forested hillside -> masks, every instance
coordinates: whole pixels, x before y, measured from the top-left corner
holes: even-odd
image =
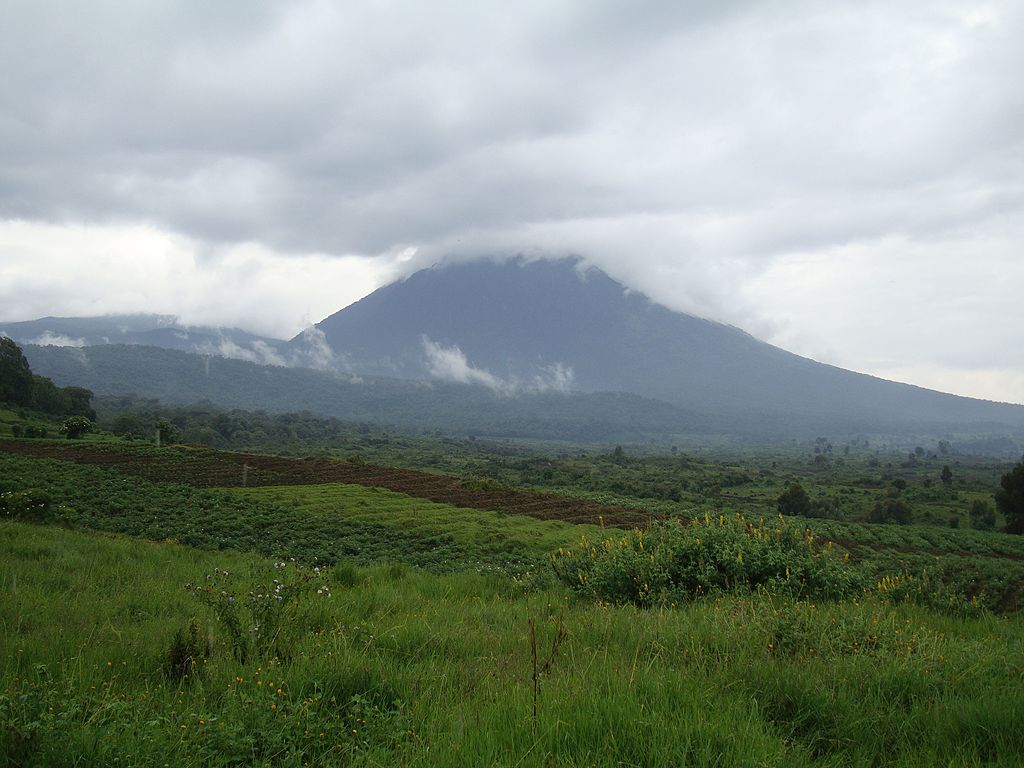
[[[306,411],[352,421],[374,422],[410,430],[439,430],[446,433],[494,435],[577,441],[645,441],[654,436],[667,444],[672,434],[706,433],[716,427],[707,417],[635,395],[612,393],[585,394],[544,392],[507,395],[485,386],[438,382],[420,382],[261,365],[238,360],[201,356],[152,347],[108,345],[88,348],[27,347],[32,365],[62,383],[80,383],[103,395],[135,395],[172,404],[187,404],[208,401],[224,407],[283,412]]]
[[[93,420],[96,416],[91,406],[92,391],[82,387],[71,385],[64,387],[57,386],[50,378],[33,373],[20,347],[10,338],[0,336],[0,403],[27,408],[53,415],[82,416]]]

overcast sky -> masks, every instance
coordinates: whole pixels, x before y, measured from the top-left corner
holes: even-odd
[[[1024,2],[854,1],[693,2],[278,2],[183,0],[60,2],[5,0],[0,21],[0,320],[134,311],[178,314],[185,322],[227,324],[286,338],[389,281],[434,262],[499,254],[580,255],[626,284],[673,308],[728,322],[792,351],[845,367],[962,394],[1024,403]]]

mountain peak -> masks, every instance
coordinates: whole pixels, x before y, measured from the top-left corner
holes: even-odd
[[[787,432],[796,422],[845,431],[887,431],[896,424],[947,424],[983,421],[1024,424],[1024,408],[981,402],[886,381],[818,363],[757,340],[739,329],[671,310],[628,288],[579,258],[547,260],[519,258],[439,264],[384,287],[318,323],[317,328],[351,372],[416,379],[435,379],[483,384],[508,393],[539,390],[620,391],[658,399],[695,411],[718,414],[725,419]]]

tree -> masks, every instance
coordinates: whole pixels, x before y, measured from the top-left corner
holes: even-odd
[[[93,421],[96,421],[96,413],[90,404],[93,397],[93,392],[85,388],[73,386],[68,386],[63,389],[70,403],[66,414],[71,415],[83,416]]]
[[[32,408],[51,414],[58,415],[64,414],[69,415],[86,415],[84,414],[70,414],[71,401],[65,391],[55,385],[51,379],[33,373],[32,378]]]
[[[65,435],[68,439],[78,439],[94,429],[94,425],[92,421],[83,416],[72,416],[64,420],[60,428],[61,433]]]
[[[32,404],[33,382],[32,374],[28,362],[19,346],[11,339],[7,337],[0,337],[0,402],[6,402],[28,406]]]
[[[8,402],[56,415],[82,416],[95,421],[96,415],[90,404],[93,394],[90,390],[78,387],[60,388],[49,378],[32,373],[28,362],[19,346],[8,337],[0,337],[0,402]]]
[[[895,496],[889,496],[877,502],[868,517],[868,522],[881,523],[896,523],[902,525],[909,525],[912,521],[911,507],[903,500]]]
[[[940,476],[942,483],[947,487],[951,486],[953,479],[953,474],[948,464],[943,466]]]
[[[168,445],[177,441],[179,437],[179,431],[171,422],[163,418],[159,418],[156,427],[159,434],[159,440],[162,445]]]
[[[972,528],[979,530],[992,530],[995,525],[995,511],[991,503],[987,501],[979,499],[975,499],[971,504],[969,508],[969,516]]]
[[[1006,518],[1007,522],[1006,530],[1010,533],[1024,534],[1024,460],[1015,466],[1011,471],[1002,476],[1000,483],[1001,487],[995,494],[994,498],[997,506]]]
[[[803,487],[798,483],[795,482],[778,497],[777,504],[778,513],[789,516],[808,516],[811,512],[811,501],[809,496]]]

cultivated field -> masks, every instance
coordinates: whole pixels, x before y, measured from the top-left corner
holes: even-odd
[[[1017,610],[1024,572],[1021,537],[967,530],[742,515],[636,500],[633,508],[431,474],[328,459],[302,460],[113,442],[58,443],[35,440],[3,442],[0,458],[0,765],[184,765],[817,766],[1020,765],[1024,759],[1024,624]],[[458,506],[430,498],[444,493],[471,502]],[[632,518],[643,522],[631,533],[614,527]]]

